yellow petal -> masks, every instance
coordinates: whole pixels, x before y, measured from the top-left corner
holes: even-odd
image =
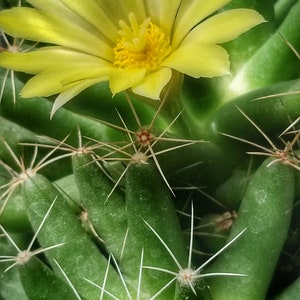
[[[253,27],[265,21],[263,17],[255,11],[250,9],[236,9],[232,10],[229,10],[211,17],[205,21],[201,23],[192,30],[183,41],[182,45],[185,45],[189,43],[194,43],[195,41],[205,43],[223,43],[234,39],[243,33],[247,31]]]
[[[109,77],[110,88],[113,94],[114,95],[122,91],[124,91],[136,85],[142,81],[146,73],[146,69],[116,69],[114,73]]]
[[[91,32],[80,26],[81,20],[79,17],[71,22],[66,20],[61,16],[55,13],[55,11],[48,14],[31,8],[21,7],[17,7],[9,10],[4,10],[0,12],[0,28],[12,36],[40,42],[51,43],[67,47],[102,57],[108,60],[113,60],[113,53],[110,45],[105,41]]]
[[[49,68],[39,73],[29,80],[24,87],[22,92],[22,96],[26,98],[36,96],[48,96],[56,94],[61,92],[65,90],[71,84],[85,80],[100,78],[104,76],[108,77],[111,71],[112,71],[112,67],[104,68],[100,68],[94,65],[85,64],[81,66],[72,65],[67,67],[62,65],[62,69],[54,68]]]
[[[181,6],[177,16],[174,28],[174,35],[172,41],[172,45],[175,49],[179,45],[183,38],[187,35],[190,30],[200,22],[232,0],[191,0],[193,1],[182,1],[182,6]]]
[[[220,76],[224,75],[229,74],[229,70],[230,64],[228,56],[226,50],[221,47],[217,45],[204,45],[193,43],[195,44],[190,43],[189,45],[185,46],[179,48],[170,55],[163,63],[163,65],[169,67],[178,71],[182,73],[196,78],[203,77],[209,77]]]
[[[132,88],[133,93],[145,97],[156,100],[160,100],[160,95],[162,90],[170,80],[172,76],[172,70],[168,68],[163,68],[159,70],[158,71],[147,74],[141,83],[133,87]]]
[[[116,42],[118,28],[112,20],[110,12],[105,12],[99,5],[99,1],[95,0],[89,0],[88,6],[85,1],[77,1],[63,0],[59,1],[55,0],[28,0],[29,3],[35,7],[43,11],[50,13],[54,11],[62,17],[65,20],[63,21],[76,22],[78,26],[80,21],[80,27],[85,27],[87,31],[93,32],[96,34],[102,33],[106,38],[112,42]]]
[[[25,53],[13,53],[4,51],[0,53],[0,66],[7,69],[12,69],[16,71],[24,72],[30,74],[36,74],[41,67],[40,66],[39,62],[33,59],[31,55],[25,55]]]
[[[56,111],[69,101],[71,100],[80,93],[84,90],[93,85],[97,83],[103,82],[108,80],[108,78],[107,77],[104,77],[100,78],[88,80],[85,80],[72,85],[67,88],[64,92],[60,93],[58,97],[56,98],[51,111],[50,118],[52,118]]]
[[[31,74],[36,74],[48,68],[57,68],[57,73],[62,73],[61,68],[68,67],[69,65],[79,67],[87,64],[105,68],[111,65],[108,62],[98,57],[80,52],[75,51],[61,47],[52,46],[50,47],[45,47],[35,51],[24,53],[13,53],[4,51],[0,53],[0,65],[5,68],[23,72]]]
[[[97,20],[98,11],[101,10],[98,20],[99,26],[103,26],[102,30],[111,30],[105,26],[102,21],[101,17],[102,13],[106,15],[114,23],[114,27],[119,29],[119,21],[122,20],[126,22],[128,21],[128,17],[130,13],[134,13],[139,23],[142,23],[146,18],[146,12],[144,2],[139,0],[100,0],[102,1],[96,0],[92,0],[99,7],[96,13],[96,18]],[[87,6],[86,1],[79,1],[79,0],[75,2],[81,2],[79,5],[83,6],[83,10]],[[71,0],[62,0],[64,2],[69,4],[67,5],[73,5]],[[34,1],[40,1],[36,0]]]
[[[110,12],[119,12],[114,18],[118,21],[121,19],[127,22],[129,14],[134,13],[139,23],[142,23],[148,16],[146,12],[146,9],[143,1],[137,0],[117,0],[113,1],[109,0],[105,0],[106,4],[110,6],[114,3],[115,9],[113,10],[110,9]]]
[[[182,1],[180,0],[165,1],[159,0],[146,0],[145,3],[148,14],[148,17],[150,17],[152,22],[159,27],[169,36],[171,36],[171,32],[173,28],[174,21],[178,12],[179,6]]]

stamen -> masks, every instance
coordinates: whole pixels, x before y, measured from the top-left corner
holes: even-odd
[[[117,67],[124,69],[146,68],[152,70],[157,69],[165,57],[169,55],[171,48],[169,39],[163,31],[157,26],[152,23],[150,18],[145,19],[143,23],[139,25],[135,16],[132,12],[129,16],[129,25],[122,20],[119,23],[121,29],[119,32],[119,36],[120,36],[114,49],[115,58],[114,65]]]

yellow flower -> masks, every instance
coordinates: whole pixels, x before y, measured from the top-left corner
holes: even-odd
[[[11,36],[44,43],[45,46],[27,53],[16,53],[4,52],[0,53],[0,66],[35,75],[26,84],[20,94],[24,97],[59,95],[54,104],[52,113],[83,90],[96,83],[108,81],[113,94],[130,89],[136,94],[152,99],[160,99],[161,91],[171,81],[173,70],[198,78],[221,76],[229,73],[229,60],[227,52],[218,44],[226,42],[264,21],[262,16],[250,9],[234,9],[210,16],[231,0],[79,0],[27,0],[33,7],[18,7],[0,12],[0,28]]]

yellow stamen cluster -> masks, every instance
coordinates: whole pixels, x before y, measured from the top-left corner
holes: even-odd
[[[129,17],[130,27],[124,21],[120,21],[121,30],[119,32],[120,37],[118,40],[116,45],[113,50],[114,50],[115,59],[114,64],[117,67],[124,69],[146,68],[152,70],[157,69],[166,56],[168,56],[171,50],[169,39],[162,30],[151,22],[150,18],[147,18],[140,26],[138,23],[134,14],[130,13]]]

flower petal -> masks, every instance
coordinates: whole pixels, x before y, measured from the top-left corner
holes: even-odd
[[[176,49],[182,40],[188,33],[191,29],[204,19],[231,1],[232,0],[193,0],[191,1],[182,1],[182,6],[181,6],[176,19],[174,29],[174,35],[172,41],[172,46]]]
[[[31,74],[36,74],[48,68],[57,68],[57,73],[62,73],[59,68],[63,68],[74,65],[78,66],[79,68],[88,65],[92,65],[105,68],[111,65],[111,64],[104,60],[95,56],[75,51],[61,47],[49,46],[51,47],[45,47],[35,51],[24,53],[13,53],[5,51],[0,53],[0,65],[5,68],[23,72]]]
[[[65,21],[60,15],[55,13],[55,11],[48,14],[31,8],[23,7],[17,7],[9,10],[4,10],[0,12],[0,28],[11,36],[18,37],[39,42],[51,43],[67,47],[98,56],[111,61],[113,60],[113,55],[111,47],[103,40],[84,28],[80,27],[80,18],[78,18],[79,24],[74,21],[72,22]]]
[[[115,72],[110,76],[109,80],[110,84],[110,88],[113,94],[114,95],[122,91],[124,91],[136,85],[142,81],[145,76],[146,72],[146,69],[142,68],[143,69],[115,69]]]
[[[162,65],[166,66],[188,75],[196,78],[203,77],[209,77],[220,76],[225,75],[230,73],[229,70],[230,64],[228,54],[225,49],[217,45],[205,45],[193,43],[188,44],[190,45],[180,47],[175,51],[164,61]]]
[[[154,72],[147,74],[141,83],[137,85],[132,87],[132,91],[136,94],[145,97],[156,100],[160,100],[160,95],[162,90],[167,84],[170,80],[172,76],[172,70],[168,68],[162,68],[155,72]]]
[[[145,6],[143,1],[137,0],[120,0],[116,1],[106,0],[103,2],[105,2],[111,6],[111,3],[114,2],[115,6],[116,6],[114,10],[110,10],[110,12],[113,11],[118,11],[122,12],[123,17],[119,16],[118,23],[121,18],[123,21],[127,21],[130,13],[134,13],[139,23],[141,23],[147,18]]]
[[[145,3],[148,15],[148,17],[151,17],[152,22],[159,27],[169,36],[171,36],[171,34],[175,18],[179,8],[180,4],[183,1],[179,0],[166,1],[158,0],[146,0]]]
[[[67,86],[71,83],[77,82],[77,81],[93,79],[102,77],[105,75],[99,70],[93,70],[93,72],[87,72],[85,69],[83,74],[79,72],[75,72],[74,69],[68,70],[64,70],[63,76],[59,77],[56,69],[48,69],[48,70],[40,73],[29,80],[24,87],[22,93],[22,97],[27,98],[37,96],[41,96],[46,97],[60,93],[65,90]]]
[[[56,0],[27,0],[30,4],[44,12],[50,13],[54,11],[61,16],[64,20],[68,19],[71,22],[76,22],[76,24],[81,26],[92,32],[98,32],[99,35],[100,31],[106,38],[112,42],[115,42],[117,38],[117,32],[118,30],[116,24],[112,20],[110,12],[105,12],[99,5],[99,1],[95,0],[89,0],[88,6],[85,1],[63,0],[58,1]]]
[[[200,42],[217,44],[226,42],[234,39],[243,33],[247,31],[253,27],[265,21],[261,15],[255,11],[250,9],[235,9],[233,10],[228,10],[209,18],[205,21],[201,23],[192,30],[183,41],[182,45],[185,45],[189,43]]]
[[[103,78],[99,78],[88,80],[84,80],[73,85],[69,87],[63,92],[59,94],[57,98],[56,98],[51,111],[50,118],[52,118],[56,111],[69,101],[71,100],[81,92],[94,84],[102,82],[107,81],[108,77],[101,77]]]
[[[126,22],[128,21],[128,17],[130,13],[134,13],[140,24],[146,19],[146,12],[144,3],[140,0],[100,0],[102,1],[96,0],[91,0],[97,3],[99,9],[110,18],[116,28],[119,28],[119,21],[122,20]],[[86,1],[78,0],[75,2],[79,2],[82,6],[84,10],[87,5]],[[61,0],[69,5],[73,5],[71,0]],[[101,20],[99,17],[99,26],[103,26]],[[102,30],[108,30],[104,25]],[[36,0],[34,1],[40,1]],[[50,1],[56,1],[52,0]]]
[[[26,98],[36,96],[49,96],[60,93],[66,90],[70,84],[74,84],[83,80],[87,80],[105,77],[108,79],[109,78],[109,74],[113,71],[113,67],[102,68],[96,65],[90,64],[85,64],[81,66],[76,65],[72,65],[67,67],[63,67],[63,72],[61,72],[56,68],[48,68],[39,73],[29,80],[24,87],[22,92],[22,96]]]

